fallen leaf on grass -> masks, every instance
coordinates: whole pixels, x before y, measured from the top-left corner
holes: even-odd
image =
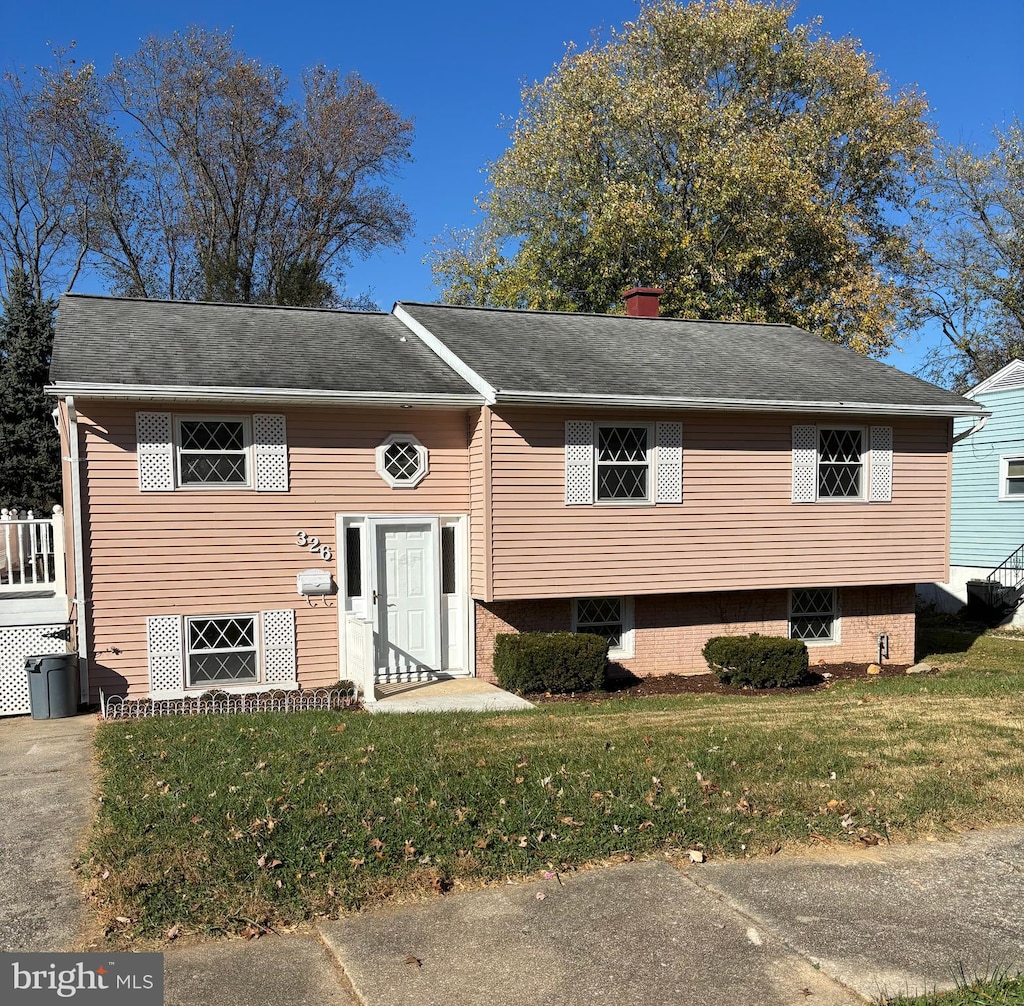
[[[175,924],[166,931],[165,935],[168,940],[173,940],[179,935],[180,931],[180,926],[177,924]]]
[[[705,856],[703,852],[699,850],[691,849],[688,852],[690,862],[697,864],[705,862]]]

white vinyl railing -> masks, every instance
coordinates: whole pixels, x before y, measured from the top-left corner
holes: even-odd
[[[0,508],[0,595],[40,591],[61,595],[66,593],[64,522],[62,507],[57,505],[51,518],[36,518],[31,510],[20,512],[14,509]]]
[[[375,701],[375,643],[373,625],[370,621],[357,615],[349,613],[345,617],[345,637],[347,661],[347,676],[357,688],[364,701],[371,703]]]

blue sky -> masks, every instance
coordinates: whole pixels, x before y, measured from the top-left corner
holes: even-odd
[[[150,33],[166,34],[192,23],[234,30],[236,44],[250,56],[280,66],[294,80],[303,67],[322,62],[345,71],[354,70],[376,85],[382,96],[415,121],[414,160],[394,183],[417,221],[404,252],[379,254],[349,269],[349,293],[369,291],[385,310],[397,299],[432,300],[438,296],[423,260],[431,238],[446,228],[472,225],[474,197],[485,187],[485,165],[504,150],[508,136],[501,123],[516,116],[522,82],[543,77],[561,57],[568,41],[586,45],[593,29],[630,20],[638,9],[634,0],[517,0],[516,4],[429,2],[289,3],[179,0],[173,3],[51,1],[37,4],[8,3],[0,33],[0,68],[48,62],[49,45],[76,41],[78,57],[105,69],[114,53],[129,54]],[[857,37],[893,86],[915,85],[927,94],[939,132],[947,140],[988,146],[992,128],[1023,112],[1024,64],[1019,47],[1024,36],[1024,3],[1013,0],[799,0],[797,21],[820,16],[829,35]],[[926,346],[910,341],[892,363],[913,370]],[[75,289],[101,291],[100,285],[85,283]]]

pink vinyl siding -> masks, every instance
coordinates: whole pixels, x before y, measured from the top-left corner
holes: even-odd
[[[136,462],[135,406],[78,402],[83,445],[84,501],[87,524],[86,559],[89,570],[91,648],[95,653],[117,647],[121,654],[101,653],[92,667],[92,692],[123,693],[127,683],[136,695],[147,690],[146,616],[154,615],[220,615],[289,608],[296,611],[297,660],[301,685],[318,687],[338,680],[338,596],[312,607],[296,593],[296,574],[306,568],[328,569],[338,581],[336,514],[343,512],[401,514],[468,513],[470,507],[466,416],[464,410],[298,409],[286,411],[290,492],[266,494],[245,490],[179,490],[171,492],[139,492]],[[429,475],[414,489],[391,489],[375,471],[375,448],[391,433],[413,433],[430,451]],[[335,556],[328,562],[295,543],[298,529],[330,546]],[[259,410],[166,408],[179,414],[251,414]]]
[[[837,425],[877,426],[879,419],[698,412],[673,415],[683,428],[683,500],[682,504],[565,506],[564,498],[564,420],[571,417],[617,422],[653,422],[665,414],[508,408],[492,415],[491,525],[494,599],[612,595],[923,582],[945,575],[949,551],[945,534],[949,501],[948,470],[949,420],[894,419],[894,494],[890,503],[832,501],[795,505],[791,500],[792,424],[832,421]]]

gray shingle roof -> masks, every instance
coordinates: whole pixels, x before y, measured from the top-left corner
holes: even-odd
[[[152,301],[67,294],[61,298],[50,375],[51,383],[255,389],[297,389],[322,392],[445,395],[472,395],[474,390],[390,314],[183,302]]]
[[[400,306],[501,394],[515,393],[655,397],[672,399],[807,403],[836,402],[978,410],[975,403],[790,325],[716,322],[457,307],[401,302]]]

